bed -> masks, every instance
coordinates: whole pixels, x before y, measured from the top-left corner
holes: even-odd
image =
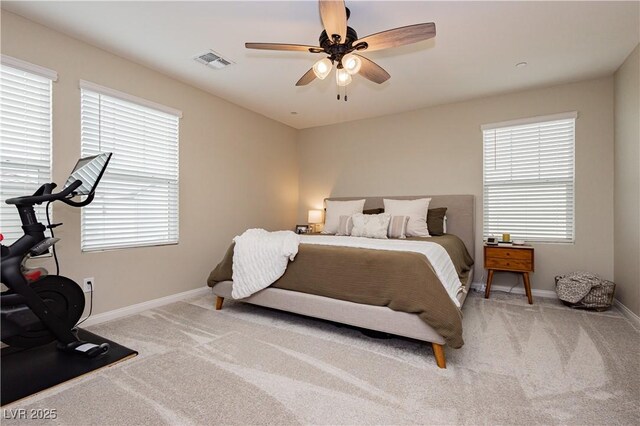
[[[346,247],[327,247],[302,241],[295,261],[290,263],[284,276],[271,286],[240,301],[248,303],[411,338],[431,343],[438,367],[446,369],[445,346],[460,347],[462,343],[461,309],[473,279],[473,261],[468,253],[474,253],[474,197],[469,195],[350,197],[327,198],[327,200],[345,201],[366,198],[365,209],[383,208],[383,198],[403,199],[407,200],[431,197],[429,208],[447,207],[447,236],[423,239],[444,246],[454,261],[456,250],[464,253],[466,265],[455,265],[464,289],[454,296],[446,294],[441,285],[427,285],[422,282],[433,270],[424,256],[415,253],[393,252]],[[216,310],[222,309],[224,298],[231,297],[232,281],[224,278],[231,276],[231,259],[234,247],[230,248],[222,262],[213,271],[208,282],[216,296]],[[371,291],[376,297],[361,294],[344,297],[335,290],[347,286],[353,281],[359,281],[353,287],[363,293],[370,291],[360,286],[373,285]],[[388,284],[397,275],[399,262],[404,262],[403,277],[406,288]],[[355,279],[356,275],[348,275],[349,266],[355,263],[367,266],[353,273],[362,274],[363,280]],[[331,274],[332,269],[343,270],[346,277]],[[375,270],[376,265],[385,265],[382,270]],[[386,291],[396,292],[387,299]],[[410,239],[408,245],[417,239]]]

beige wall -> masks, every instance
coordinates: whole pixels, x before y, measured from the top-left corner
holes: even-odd
[[[615,210],[614,221],[615,237],[614,260],[614,275],[617,286],[617,298],[636,314],[640,316],[640,44],[630,55],[615,74],[615,169],[614,188]]]
[[[101,312],[204,286],[208,274],[222,256],[233,236],[249,227],[263,227],[271,229],[290,228],[295,221],[298,199],[295,130],[141,66],[2,10],[1,53],[56,70],[60,78],[53,86],[53,178],[62,183],[80,154],[80,117],[78,80],[83,79],[182,110],[184,115],[180,123],[180,241],[178,245],[87,253],[80,252],[80,210],[59,203],[54,208],[55,222],[65,222],[56,235],[63,238],[58,247],[63,274],[77,280],[87,277],[96,277],[95,312]]]
[[[328,196],[450,194],[474,194],[476,198],[476,281],[483,276],[481,247],[482,235],[482,136],[480,128],[481,124],[577,110],[579,114],[576,127],[576,245],[554,244],[536,244],[536,271],[531,278],[534,288],[553,290],[554,275],[579,270],[593,271],[609,279],[613,279],[613,81],[611,77],[596,80],[440,106],[399,114],[300,131],[298,146],[300,177],[300,206],[297,220],[304,222],[307,208],[321,208],[323,199]],[[495,282],[510,285],[515,284],[515,276],[501,273]]]

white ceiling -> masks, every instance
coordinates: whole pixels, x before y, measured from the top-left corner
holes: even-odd
[[[278,42],[315,45],[322,29],[316,1],[273,2],[269,1],[249,2],[1,2],[3,8],[186,82],[235,103],[296,128],[303,128],[389,114],[494,94],[603,76],[612,74],[640,40],[639,2],[439,2],[346,1],[352,13],[349,22],[360,37],[391,28],[422,22],[436,22],[437,34],[435,39],[404,47],[365,54],[388,71],[392,78],[380,86],[356,76],[348,88],[349,102],[337,101],[335,79],[330,78],[297,88],[294,83],[322,56],[307,53],[246,50],[243,42]],[[213,70],[193,61],[192,57],[211,48],[237,64],[222,70]],[[515,64],[522,61],[529,62],[526,68],[516,68]]]

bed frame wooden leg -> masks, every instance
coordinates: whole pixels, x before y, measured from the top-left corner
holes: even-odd
[[[221,310],[223,305],[224,299],[224,297],[218,296],[216,296],[215,309],[217,310]]]
[[[446,360],[445,356],[444,347],[441,345],[436,343],[432,343],[432,346],[433,350],[436,360],[437,365],[439,368],[446,369]]]

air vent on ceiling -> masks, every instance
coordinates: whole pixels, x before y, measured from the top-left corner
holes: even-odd
[[[234,63],[229,60],[224,58],[220,55],[210,50],[210,51],[204,53],[196,56],[194,60],[200,63],[208,66],[215,69],[221,69]]]

